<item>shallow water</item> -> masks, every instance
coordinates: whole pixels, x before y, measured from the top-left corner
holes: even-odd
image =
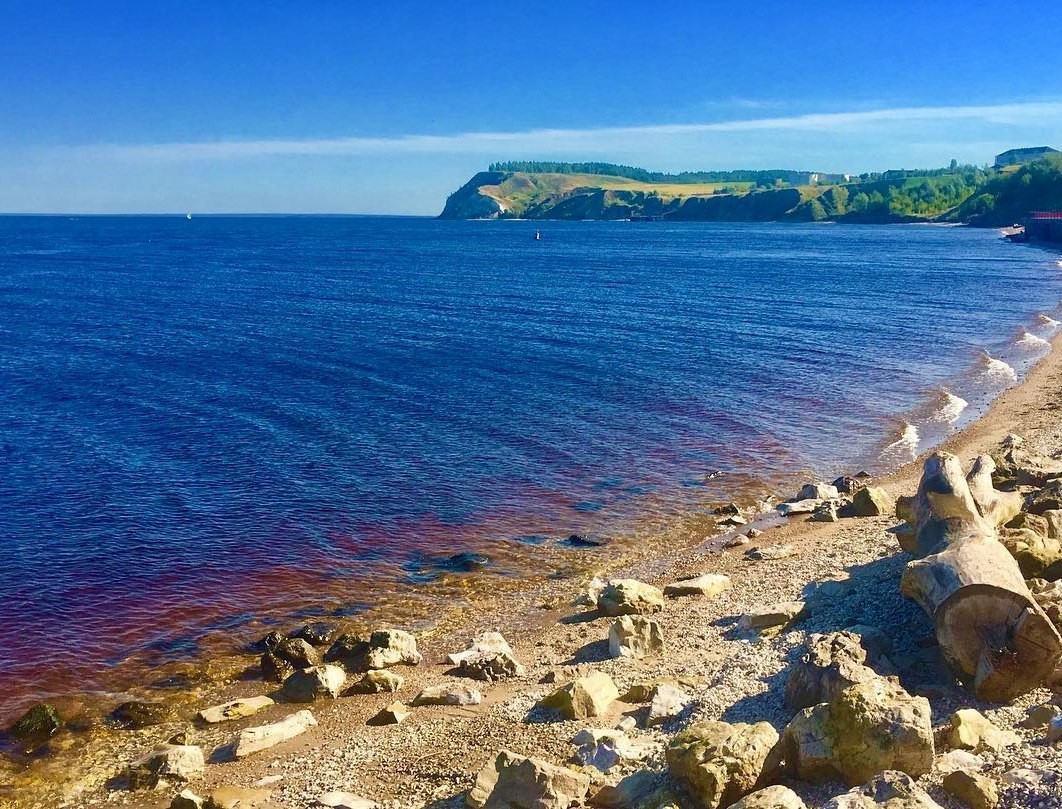
[[[1062,282],[1057,253],[1003,243],[995,232],[953,228],[743,224],[445,222],[386,218],[11,218],[0,218],[0,644],[0,716],[49,691],[105,686],[110,672],[133,653],[143,665],[192,653],[257,616],[284,622],[311,615],[350,615],[386,591],[411,593],[449,568],[448,556],[482,550],[517,574],[574,531],[607,534],[647,511],[683,513],[729,497],[767,492],[800,479],[895,466],[974,416],[1048,348],[1040,341],[1057,329]]]

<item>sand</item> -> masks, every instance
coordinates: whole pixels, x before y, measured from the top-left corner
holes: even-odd
[[[353,696],[309,706],[320,725],[297,739],[240,761],[224,761],[224,749],[242,728],[283,718],[304,706],[278,704],[250,718],[208,728],[189,726],[192,711],[233,697],[269,693],[271,686],[250,678],[206,684],[188,695],[183,720],[144,730],[83,735],[73,747],[4,780],[11,784],[0,798],[18,806],[166,806],[176,790],[141,793],[107,789],[106,781],[156,744],[183,730],[214,759],[189,787],[202,796],[221,786],[248,787],[263,783],[271,792],[269,806],[303,807],[330,789],[351,791],[391,807],[461,806],[477,771],[503,747],[560,764],[572,761],[572,735],[585,726],[612,727],[626,714],[641,719],[645,706],[616,702],[610,715],[587,722],[561,722],[534,708],[535,701],[556,687],[541,681],[548,676],[561,683],[593,669],[609,673],[622,690],[636,682],[667,677],[678,680],[694,700],[682,715],[661,727],[631,731],[656,751],[643,763],[609,775],[611,781],[638,766],[662,773],[665,740],[697,720],[768,721],[781,731],[790,717],[782,703],[786,665],[800,654],[808,634],[864,623],[882,628],[894,642],[893,658],[909,691],[930,696],[937,726],[959,707],[977,707],[1004,727],[1016,727],[1027,707],[1047,701],[1053,695],[1043,689],[1006,706],[981,705],[950,679],[941,662],[928,618],[898,593],[899,575],[908,558],[888,531],[892,518],[844,519],[836,523],[810,523],[799,517],[769,528],[752,546],[792,545],[792,557],[751,562],[743,547],[720,551],[712,520],[703,516],[665,521],[620,555],[609,549],[592,552],[603,574],[633,577],[660,585],[706,572],[729,574],[734,586],[719,597],[669,599],[659,616],[667,648],[661,657],[639,661],[607,659],[607,634],[611,621],[574,604],[588,583],[582,576],[469,595],[468,604],[419,640],[423,664],[395,669],[407,679],[397,697],[408,702],[425,686],[450,680],[483,690],[483,704],[467,707],[420,706],[401,726],[372,727],[365,722],[397,695]],[[1062,454],[1062,334],[1053,340],[1054,349],[1019,385],[999,396],[982,417],[948,439],[942,447],[966,460],[995,446],[1006,433],[1017,432],[1044,454]],[[472,635],[488,628],[502,631],[527,669],[525,678],[493,685],[450,678],[444,655],[464,648]],[[987,773],[994,777],[1013,767],[1062,769],[1062,753],[1036,742],[1043,732],[1016,728],[1026,742],[999,755],[984,755]],[[792,599],[807,599],[811,616],[778,634],[760,636],[740,631],[737,620],[750,609]],[[894,495],[913,493],[922,465],[916,459],[879,482]],[[1047,785],[1032,797],[1012,792],[1002,805],[1062,806],[1060,787]],[[844,790],[840,783],[815,786],[787,781],[812,808]],[[939,774],[920,779],[943,807],[959,806],[938,789]]]

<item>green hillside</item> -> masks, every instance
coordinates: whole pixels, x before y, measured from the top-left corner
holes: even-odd
[[[448,198],[442,218],[616,219],[637,218],[720,221],[831,221],[861,223],[884,223],[925,221],[964,222],[988,227],[1020,221],[1031,209],[1062,209],[1062,156],[1054,155],[1020,166],[989,168],[954,164],[943,169],[897,170],[848,176],[789,170],[666,173],[607,163],[571,163],[524,161],[492,164],[488,172],[481,172]]]

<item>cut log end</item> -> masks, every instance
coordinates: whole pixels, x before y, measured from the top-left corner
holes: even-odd
[[[1007,701],[1039,687],[1051,673],[1062,651],[1062,640],[1048,618],[1019,594],[989,585],[969,585],[955,592],[939,606],[935,616],[937,638],[955,669],[972,675],[972,689],[979,699],[997,702]]]

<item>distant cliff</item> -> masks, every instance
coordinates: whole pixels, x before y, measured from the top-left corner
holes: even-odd
[[[933,170],[896,170],[852,176],[790,171],[685,172],[673,175],[604,163],[503,163],[479,173],[448,198],[440,217],[446,219],[481,219],[506,218],[584,220],[658,219],[684,221],[831,221],[862,223],[942,221],[991,226],[1019,221],[1032,209],[1062,207],[1062,158],[1052,156],[1020,166],[985,168],[955,165]]]

